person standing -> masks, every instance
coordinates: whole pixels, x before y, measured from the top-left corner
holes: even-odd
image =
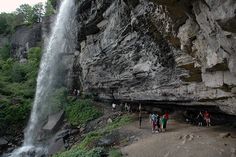
[[[128,106],[126,102],[124,107],[126,112],[128,112]]]
[[[73,91],[73,96],[75,96],[76,98],[77,94],[77,90],[75,88]]]
[[[162,116],[161,120],[162,126],[162,131],[166,131],[167,123],[167,122],[169,118],[169,113],[168,112],[164,112],[166,113]]]
[[[200,111],[197,117],[198,126],[203,126],[204,117],[203,116],[202,112]]]
[[[78,88],[77,92],[77,96],[76,94],[78,100],[80,96],[80,90]]]
[[[139,128],[141,129],[142,118],[142,114],[140,110],[139,115]]]
[[[157,112],[156,117],[157,115],[157,120],[156,124],[157,128],[157,132],[160,132],[161,131],[160,120],[160,114],[159,116]]]
[[[140,103],[139,105],[139,128],[141,128],[142,118],[142,108]]]
[[[123,112],[124,107],[123,103],[120,103],[120,111]]]
[[[152,129],[152,133],[154,133],[156,130],[157,120],[157,116],[154,112],[151,116]]]
[[[130,103],[127,107],[127,111],[130,113],[131,112],[131,108]]]
[[[152,127],[152,113],[150,111],[149,116],[149,120]]]
[[[114,103],[112,103],[112,110],[114,111],[116,108],[116,104]]]
[[[142,109],[142,106],[140,102],[139,107],[139,111],[143,110]]]
[[[205,110],[204,117],[206,124],[207,127],[211,126],[210,121],[211,123],[210,118],[210,114],[206,111]]]
[[[165,115],[164,114],[161,118],[161,121],[162,127],[161,127],[163,132],[167,131],[166,130],[167,120]]]
[[[167,112],[165,112],[165,117],[168,121],[169,117],[169,113]]]

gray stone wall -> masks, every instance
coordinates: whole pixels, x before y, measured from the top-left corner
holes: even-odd
[[[79,23],[78,46],[75,54],[74,69],[74,85],[83,90],[84,93],[89,93],[95,95],[101,99],[108,99],[146,101],[146,100],[157,101],[169,101],[178,102],[181,104],[186,105],[212,105],[217,106],[223,111],[227,113],[236,115],[236,102],[235,98],[236,88],[236,40],[235,29],[236,19],[235,17],[236,1],[232,0],[164,0],[128,0],[112,0],[114,1],[102,0],[95,1],[89,0],[83,0],[79,3],[77,19]]]

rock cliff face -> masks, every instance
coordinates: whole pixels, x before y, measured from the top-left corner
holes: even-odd
[[[80,88],[86,93],[93,94],[99,98],[104,100],[143,101],[148,101],[158,103],[164,105],[170,103],[178,105],[212,105],[229,114],[236,115],[236,24],[236,0],[96,0],[81,0],[78,5],[78,10],[77,19],[79,23],[78,45],[74,63],[74,85]]]
[[[49,16],[51,17],[44,17],[42,23],[37,23],[30,25],[32,26],[24,25],[18,26],[15,30],[15,32],[11,34],[5,35],[0,35],[0,47],[2,47],[7,44],[10,44],[11,48],[11,56],[17,59],[21,62],[22,62],[26,61],[28,52],[29,49],[33,47],[40,47],[43,45],[43,41],[45,41],[47,44],[47,38],[49,37],[50,33],[51,26],[55,18],[54,16]]]
[[[34,47],[38,45],[42,45],[38,42],[41,42],[42,38],[41,34],[41,23],[39,23],[31,26],[27,26],[21,25],[23,26],[17,26],[19,27],[15,29],[17,30],[11,35],[10,39],[10,43],[12,51],[12,54],[13,56],[21,61],[24,61],[27,57],[27,55],[29,48]]]

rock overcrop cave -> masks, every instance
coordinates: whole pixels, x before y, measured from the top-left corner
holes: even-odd
[[[166,102],[177,102],[178,105],[201,105],[214,106],[227,114],[236,115],[236,100],[235,96],[236,92],[236,28],[236,0],[96,0],[80,0],[78,3],[78,8],[76,20],[78,21],[78,35],[76,51],[74,54],[73,71],[72,77],[73,83],[71,88],[78,88],[86,94],[94,95],[98,99],[112,101],[161,102],[164,106]],[[11,39],[11,44],[14,46],[11,53],[20,59],[24,58],[28,48],[36,45],[40,38],[45,38],[45,35],[40,36],[41,31],[49,33],[49,26],[54,17],[45,19],[42,24],[34,26],[27,31],[23,26],[17,28]],[[22,34],[22,30],[25,35],[32,34],[31,38],[18,39]]]
[[[83,0],[79,2],[79,6],[77,19],[79,23],[79,32],[77,52],[75,54],[74,69],[74,85],[81,89],[86,93],[93,94],[100,100],[138,101],[143,102],[147,101],[160,102],[176,102],[181,105],[199,105],[216,106],[220,110],[228,114],[236,114],[235,96],[236,86],[236,74],[235,67],[236,63],[235,16],[236,1],[230,0],[225,1],[217,0],[169,0],[165,1],[159,0],[137,0],[125,1],[115,0],[111,1],[103,0],[98,1],[88,0]]]

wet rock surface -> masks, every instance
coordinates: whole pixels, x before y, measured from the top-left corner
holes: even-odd
[[[115,131],[105,136],[98,140],[96,145],[101,147],[112,146],[119,143],[120,137],[120,136],[119,132]]]
[[[40,43],[42,38],[41,33],[42,35],[41,28],[42,27],[41,23],[39,23],[31,26],[27,26],[25,25],[17,27],[15,32],[11,35],[10,41],[11,49],[12,56],[13,56],[21,61],[22,61],[27,58],[27,54],[29,49],[32,47],[40,46],[39,43],[39,41]]]
[[[236,115],[235,97],[236,77],[235,67],[236,63],[235,47],[236,43],[235,36],[235,14],[236,2],[232,0],[221,1],[205,0],[188,1],[184,0],[177,1],[147,0],[138,1],[134,0],[128,1],[120,1],[116,0],[108,1],[104,0],[98,1],[87,0],[79,2],[77,18],[79,23],[79,33],[77,48],[75,55],[74,67],[73,84],[83,90],[84,93],[92,94],[101,100],[141,101],[148,101],[159,102],[164,106],[166,101],[182,105],[200,105],[217,106],[222,111],[226,113]]]

